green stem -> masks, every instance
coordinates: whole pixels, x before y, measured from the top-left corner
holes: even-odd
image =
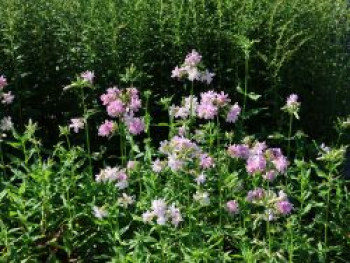
[[[0,141],[0,153],[1,163],[3,167],[3,170],[2,168],[5,178],[6,176],[6,167],[5,163],[4,158],[2,147],[2,141]]]
[[[87,113],[87,108],[85,102],[85,98],[84,89],[85,88],[81,87],[81,97],[83,106],[83,110],[85,126],[85,136],[87,149],[89,164],[89,169],[90,175],[93,175],[92,160],[91,153],[90,140],[89,129]]]
[[[272,241],[270,227],[270,222],[268,218],[267,217],[266,225],[267,229],[266,229],[268,237],[269,253],[269,257],[271,256],[272,246]]]
[[[119,136],[120,142],[119,146],[120,148],[120,152],[122,164],[124,167],[125,162],[124,149],[124,140],[125,138],[124,133],[124,129],[123,125],[120,120],[119,125]]]
[[[291,138],[292,130],[293,118],[293,114],[290,114],[289,126],[288,137],[288,142],[287,155],[288,160],[290,156],[291,146]]]
[[[191,82],[190,98],[190,126],[192,125],[193,119],[193,101],[194,85],[194,81]]]
[[[243,105],[242,116],[245,117],[246,108],[247,100],[248,88],[249,70],[249,54],[246,54],[245,57],[245,69],[244,86],[244,100]]]
[[[219,224],[221,227],[222,223],[222,179],[221,172],[218,168],[218,182],[219,200]],[[217,125],[217,149],[220,149],[220,122],[218,114],[216,119]],[[217,161],[220,157],[219,155],[220,151],[218,151]],[[218,165],[217,167],[219,167]]]

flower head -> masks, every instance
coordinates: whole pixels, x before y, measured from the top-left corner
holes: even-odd
[[[108,216],[108,212],[102,207],[100,207],[94,206],[93,209],[94,216],[99,219],[103,219],[103,218]]]
[[[128,129],[129,132],[134,135],[138,135],[142,133],[145,129],[145,125],[143,120],[140,118],[129,118],[126,122]]]
[[[71,123],[68,127],[73,129],[75,133],[78,133],[80,129],[84,129],[85,124],[85,120],[82,118],[73,118],[71,119]]]
[[[95,75],[93,71],[86,71],[82,73],[80,74],[82,75],[80,75],[83,80],[91,84],[93,84],[94,79]]]
[[[104,120],[106,121],[102,124],[101,125],[98,130],[98,135],[102,137],[107,137],[111,135],[116,128],[116,124],[113,122],[108,120]]]
[[[5,93],[2,94],[2,102],[3,104],[7,104],[7,105],[12,103],[15,97],[14,94],[13,96],[10,90],[9,92]]]
[[[7,84],[7,78],[6,80],[5,76],[1,75],[0,78],[0,92],[6,85],[7,87],[8,82]]]
[[[238,117],[241,112],[241,110],[240,106],[236,103],[235,105],[231,106],[231,107],[228,113],[226,118],[226,122],[231,123],[235,123],[237,121]]]
[[[10,131],[13,127],[14,126],[12,121],[11,117],[8,116],[1,119],[0,124],[0,130],[5,131]]]
[[[160,161],[158,157],[156,160],[152,162],[152,171],[156,173],[160,173],[163,169],[164,167],[163,162]]]
[[[240,158],[247,159],[249,156],[249,146],[244,144],[234,144],[229,146],[227,151],[228,151],[229,156],[233,157],[234,158]]]
[[[290,214],[293,209],[293,204],[292,204],[287,200],[283,200],[278,202],[277,201],[276,207],[278,212],[283,215],[287,215]]]
[[[226,207],[227,211],[231,214],[237,214],[239,211],[239,206],[237,201],[235,200],[231,200],[226,203]]]
[[[200,154],[199,159],[200,157],[200,165],[203,169],[207,169],[213,167],[214,165],[214,159],[207,154],[208,153],[202,153],[204,154]]]
[[[118,197],[118,201],[121,207],[125,207],[126,208],[130,205],[134,204],[135,202],[135,198],[134,196],[130,196],[125,193],[122,193],[122,195],[119,199]]]

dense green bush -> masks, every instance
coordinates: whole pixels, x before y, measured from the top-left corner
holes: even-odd
[[[132,63],[146,74],[139,86],[148,88],[162,95],[175,92],[176,87],[170,80],[169,70],[189,50],[195,48],[211,59],[212,71],[217,72],[216,85],[232,94],[240,82],[243,86],[245,77],[254,91],[265,96],[265,107],[274,106],[274,122],[279,123],[277,110],[281,105],[281,98],[292,91],[300,94],[302,99],[309,102],[302,113],[304,121],[302,125],[308,133],[321,137],[330,135],[329,125],[334,116],[348,114],[349,55],[346,45],[349,29],[349,13],[346,0],[263,0],[259,1],[247,0],[191,0],[166,1],[162,0],[78,0],[73,1],[53,0],[0,0],[0,71],[10,78],[15,87],[19,102],[14,110],[16,118],[22,125],[29,116],[44,126],[42,131],[49,142],[53,143],[58,137],[50,128],[70,117],[78,110],[70,97],[62,95],[61,88],[79,73],[88,69],[95,70],[101,90],[111,83],[118,83],[120,74]],[[246,72],[244,60],[249,57],[249,64]],[[259,125],[270,127],[263,120]]]

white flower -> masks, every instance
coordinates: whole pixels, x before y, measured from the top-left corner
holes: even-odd
[[[93,208],[94,216],[99,219],[101,219],[108,216],[108,212],[102,207],[100,207],[94,206]]]
[[[13,127],[13,123],[11,119],[11,117],[7,116],[8,117],[4,117],[0,122],[0,130],[4,131],[8,131],[12,129]]]
[[[147,211],[146,212],[142,214],[143,222],[148,223],[149,223],[153,220],[154,216],[155,216],[153,212]]]
[[[71,125],[70,123],[69,128],[73,128],[74,132],[77,133],[78,133],[80,129],[84,129],[85,122],[83,118],[72,118],[71,121]]]
[[[118,199],[119,204],[123,207],[127,208],[130,205],[134,204],[135,200],[135,197],[134,196],[130,196],[125,193],[122,193],[122,196],[119,198]]]
[[[207,192],[201,192],[197,191],[194,195],[193,197],[195,201],[199,202],[201,205],[206,206],[210,204],[210,202],[209,193]]]

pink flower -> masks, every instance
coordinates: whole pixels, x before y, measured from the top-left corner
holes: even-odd
[[[201,61],[202,57],[196,50],[192,50],[192,52],[187,55],[185,59],[185,65],[191,66],[192,67],[196,67]]]
[[[203,169],[207,169],[214,166],[214,162],[213,158],[208,155],[209,154],[203,153],[205,154],[201,154],[199,158],[200,158],[200,165]]]
[[[215,75],[215,74],[210,72],[207,70],[201,74],[200,79],[203,83],[204,82],[208,85],[210,85],[213,80],[213,78]]]
[[[171,219],[171,223],[176,227],[178,226],[181,221],[183,221],[181,213],[179,209],[175,207],[175,204],[173,204],[168,208],[168,212],[169,214]]]
[[[246,169],[248,173],[253,174],[258,172],[262,172],[265,170],[266,166],[266,160],[263,155],[257,154],[259,155],[253,155],[249,156],[248,161],[247,159]]]
[[[276,207],[278,212],[283,215],[287,215],[290,214],[293,209],[293,204],[291,204],[288,200],[285,200],[277,202]]]
[[[240,158],[247,159],[249,156],[249,146],[248,146],[244,144],[235,144],[228,147],[228,153],[231,157],[236,158]]]
[[[235,200],[231,200],[226,203],[226,207],[227,211],[231,214],[237,214],[239,211],[239,205],[237,201]]]
[[[251,155],[262,155],[267,148],[267,146],[265,142],[256,142],[250,152]]]
[[[171,77],[174,78],[181,78],[183,74],[183,72],[177,65],[174,69],[173,71],[172,69],[172,73]]]
[[[248,202],[252,202],[254,201],[263,199],[265,196],[265,191],[261,188],[256,188],[256,189],[249,191],[247,196],[247,200]]]
[[[287,99],[287,103],[286,101],[287,107],[290,107],[295,106],[299,104],[298,99],[298,95],[294,94],[291,94]]]
[[[204,184],[206,181],[206,175],[203,173],[202,173],[196,177],[195,180],[198,186],[199,185]]]
[[[110,102],[107,107],[107,112],[109,116],[114,117],[118,117],[122,115],[125,111],[125,110],[124,106],[121,100],[117,99],[117,100]]]
[[[138,161],[130,161],[132,160],[128,161],[127,165],[127,169],[129,170],[133,170],[137,167],[138,163]]]
[[[11,104],[13,101],[15,96],[11,94],[11,91],[7,92],[9,93],[3,93],[2,95],[3,99],[2,97],[2,103],[5,104]]]
[[[214,104],[215,99],[216,101],[217,93],[211,90],[210,91],[201,93],[201,104]]]
[[[134,135],[138,135],[142,133],[144,131],[145,127],[144,121],[140,118],[131,118],[126,121],[126,122],[129,132]]]
[[[198,116],[199,118],[208,119],[206,120],[210,119],[212,120],[216,116],[218,112],[218,108],[212,104],[208,103],[204,104],[199,104],[197,110]]]
[[[156,173],[160,173],[162,171],[163,167],[163,166],[162,162],[158,159],[157,158],[154,162],[153,160],[152,167],[152,171]]]
[[[183,161],[179,159],[174,155],[173,154],[168,156],[168,165],[170,169],[174,172],[175,172],[181,169],[184,165],[184,161]]]
[[[71,123],[68,127],[73,129],[75,133],[78,133],[80,129],[84,129],[85,124],[85,120],[82,118],[73,118],[71,119]]]
[[[156,199],[152,201],[152,208],[153,212],[156,216],[161,217],[165,215],[167,207],[166,202],[165,203],[164,199]]]
[[[93,71],[86,71],[82,73],[81,74],[81,78],[85,81],[91,84],[93,84],[93,81],[95,76]]]
[[[0,78],[0,92],[6,85],[7,87],[8,82],[7,84],[7,78],[6,80],[5,76],[1,75]]]
[[[227,94],[223,92],[219,93],[217,93],[216,96],[216,105],[221,106],[219,107],[223,107],[225,106],[229,103],[230,103],[231,100],[228,98],[228,94]]]
[[[228,113],[226,118],[226,122],[231,123],[235,123],[237,121],[238,117],[241,112],[241,109],[237,103],[235,105],[231,106],[231,107]]]
[[[98,135],[102,137],[107,137],[111,135],[115,129],[115,125],[112,121],[106,120],[105,121],[99,128],[98,131]]]
[[[285,173],[287,169],[288,165],[288,162],[286,157],[282,155],[272,161],[274,165],[278,172],[283,173]]]
[[[130,103],[129,107],[131,111],[136,112],[141,108],[141,100],[137,97],[132,97]]]
[[[268,171],[267,171],[263,177],[264,179],[271,182],[274,181],[277,176],[277,172],[274,170],[270,170]]]

